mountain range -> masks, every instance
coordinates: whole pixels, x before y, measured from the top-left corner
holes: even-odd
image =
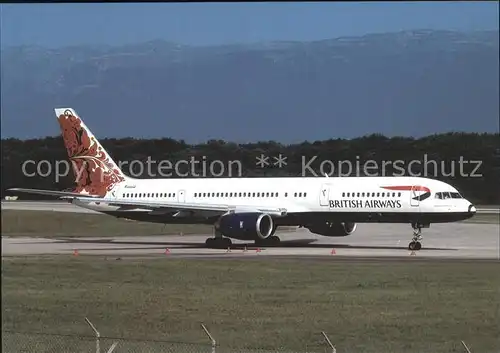
[[[6,47],[1,50],[1,108],[2,138],[12,137],[26,139],[60,134],[53,111],[54,107],[74,107],[97,137],[173,138],[195,143],[215,139],[244,142],[273,140],[288,143],[336,138],[350,138],[375,133],[391,136],[420,136],[452,131],[479,132],[498,132],[499,126],[499,31],[463,32],[416,30],[306,42],[282,42],[196,47],[159,40],[124,46],[78,46],[53,49],[34,46]]]

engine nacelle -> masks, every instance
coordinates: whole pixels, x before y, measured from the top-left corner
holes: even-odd
[[[221,217],[219,221],[219,231],[225,236],[236,239],[243,240],[259,240],[269,238],[273,232],[274,223],[272,218],[269,214],[253,213],[232,213]]]
[[[350,235],[355,232],[357,225],[356,223],[335,223],[327,222],[323,224],[315,224],[307,227],[308,230],[313,233],[328,237],[342,237]]]

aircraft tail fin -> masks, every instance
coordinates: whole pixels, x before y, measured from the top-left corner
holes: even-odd
[[[56,108],[55,113],[59,122],[60,127],[65,146],[72,166],[75,177],[76,187],[73,193],[84,195],[103,197],[109,192],[118,184],[130,178],[124,175],[118,166],[84,123],[73,108]]]

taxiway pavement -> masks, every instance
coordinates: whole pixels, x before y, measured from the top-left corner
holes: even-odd
[[[180,257],[237,257],[273,256],[300,257],[323,256],[375,258],[380,259],[413,256],[412,251],[406,250],[412,234],[411,226],[402,224],[359,224],[355,233],[349,236],[340,238],[329,238],[315,235],[303,229],[278,234],[282,240],[282,244],[274,247],[269,246],[258,248],[251,242],[233,241],[232,249],[206,249],[204,243],[209,235],[163,236],[146,236],[134,235],[113,238],[96,236],[85,238],[56,238],[2,237],[2,256],[44,255],[53,254],[81,255],[126,256],[155,257],[161,256]],[[414,256],[419,258],[491,259],[500,260],[500,224],[483,224],[451,223],[449,224],[434,224],[428,229],[423,229],[423,249],[414,252]]]

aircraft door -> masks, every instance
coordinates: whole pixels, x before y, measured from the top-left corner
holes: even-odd
[[[323,184],[321,187],[319,198],[319,202],[321,206],[328,206],[329,204],[329,199],[330,185],[328,184]]]
[[[181,203],[185,202],[185,190],[179,190],[178,193],[178,202],[183,202]]]
[[[412,186],[410,194],[410,206],[415,207],[419,207],[420,203],[419,198],[418,200],[419,194],[417,193],[419,189],[419,187],[417,186]]]

